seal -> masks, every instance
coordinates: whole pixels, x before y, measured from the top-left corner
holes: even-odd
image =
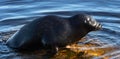
[[[6,44],[10,47],[14,49],[21,50],[25,50],[36,49],[36,48],[38,49],[42,47],[49,48],[50,48],[57,51],[58,49],[55,48],[65,47],[67,45],[71,44],[80,40],[80,38],[84,37],[87,34],[92,31],[94,31],[98,30],[102,28],[101,24],[95,20],[90,16],[85,14],[78,14],[67,18],[59,17],[61,16],[50,15],[39,18],[36,19],[32,21],[24,26],[11,37],[7,40]]]

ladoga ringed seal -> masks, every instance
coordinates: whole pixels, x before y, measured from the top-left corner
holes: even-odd
[[[79,41],[77,40],[81,40],[77,38],[81,38],[83,37],[88,33],[91,31],[93,31],[101,29],[101,24],[99,23],[88,15],[84,14],[78,14],[71,17],[65,18],[59,16],[51,15],[45,16],[34,20],[28,24],[27,24],[24,26],[18,31],[10,38],[8,39],[6,43],[9,47],[19,50],[28,50],[36,48],[45,47],[51,48],[56,50],[56,47],[65,47],[65,46],[73,43]]]

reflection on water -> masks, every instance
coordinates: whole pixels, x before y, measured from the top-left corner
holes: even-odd
[[[109,51],[114,51],[116,48],[117,50],[117,48],[110,45],[106,45],[108,44],[104,45],[106,43],[101,42],[101,44],[99,41],[95,41],[100,39],[97,39],[93,40],[95,39],[91,39],[90,41],[83,44],[75,44],[71,46],[68,46],[71,50],[76,52],[79,53],[83,52],[84,54],[85,55],[81,55],[85,58],[83,59],[88,58],[88,59],[97,58],[108,59],[113,56],[104,56],[105,54],[111,52]],[[85,41],[84,40],[84,42],[85,42]]]
[[[51,57],[48,55],[45,54],[49,54],[45,52],[48,50],[44,50],[44,49],[31,52],[16,52],[13,50],[9,48],[3,43],[0,45],[0,59],[5,59],[3,58],[8,59],[6,58],[15,59],[15,58],[22,59],[41,59],[39,58],[46,59],[48,58],[53,59],[62,59],[60,58],[65,59],[108,59],[113,57],[114,56],[119,57],[119,56],[115,54],[120,54],[120,52],[118,51],[116,51],[115,50],[119,49],[116,47],[118,46],[113,46],[106,43],[102,42],[98,39],[97,39],[86,37],[82,38],[78,43],[79,44],[74,44],[66,46],[66,48],[61,48],[58,52],[57,54],[52,57]],[[17,32],[16,31],[12,31],[10,32],[6,32],[0,33],[2,40],[3,41],[0,41],[1,42],[6,41],[9,37],[13,35],[13,33]],[[112,53],[114,50],[115,52],[113,53]]]

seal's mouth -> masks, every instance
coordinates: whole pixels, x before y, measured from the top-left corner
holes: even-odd
[[[102,29],[102,25],[99,23],[98,22],[95,26],[95,30],[99,30]]]
[[[87,17],[87,19],[85,21],[86,25],[87,24],[92,28],[94,28],[92,30],[94,31],[102,29],[102,25],[98,22],[92,18],[91,17]]]

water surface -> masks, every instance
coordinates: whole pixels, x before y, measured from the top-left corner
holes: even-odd
[[[120,39],[120,18],[120,0],[91,0],[93,1],[87,0],[70,0],[72,1],[64,0],[59,0],[61,1],[55,0],[18,0],[0,0],[0,59],[30,59],[30,57],[31,55],[33,59],[37,59],[39,55],[38,53],[24,54],[20,54],[13,51],[5,46],[3,42],[3,39],[6,39],[10,37],[14,32],[11,33],[11,31],[15,31],[18,30],[24,25],[28,23],[34,19],[40,17],[47,15],[51,15],[50,14],[54,15],[58,15],[62,17],[67,17],[80,13],[85,13],[90,15],[102,24],[103,28],[102,30],[96,32],[92,32],[88,34],[86,40],[81,41],[84,42],[88,42],[88,44],[80,44],[79,49],[79,50],[85,52],[85,53],[86,54],[82,55],[86,57],[80,57],[83,58],[89,59],[87,58],[94,59],[120,59]],[[92,56],[93,57],[88,57],[88,56]]]

